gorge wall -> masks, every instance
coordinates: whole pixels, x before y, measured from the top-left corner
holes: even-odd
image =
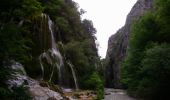
[[[128,46],[129,37],[131,30],[133,22],[139,18],[146,12],[152,8],[153,8],[153,0],[138,0],[131,10],[129,14],[127,16],[126,22],[124,26],[122,28],[117,31],[117,33],[111,36],[108,41],[108,47],[106,57],[105,75],[105,86],[108,87],[121,88],[120,79],[120,72],[121,64],[124,59],[126,55],[126,53]]]

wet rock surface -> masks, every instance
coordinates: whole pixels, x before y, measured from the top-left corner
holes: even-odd
[[[84,90],[80,90],[76,91],[72,90],[72,91],[63,92],[65,93],[63,94],[71,100],[95,100],[97,97],[96,93],[93,91]]]
[[[25,71],[23,67],[20,63],[13,61],[11,61],[11,66],[7,66],[10,68],[15,71],[11,74],[11,78],[7,81],[7,83],[9,86],[9,88],[23,86],[27,88],[29,92],[33,99],[34,100],[64,100],[62,99],[66,100],[62,94],[51,89],[49,88],[51,87],[43,87],[41,86],[39,81],[33,79],[27,76]]]
[[[40,86],[38,81],[32,80],[30,78],[29,82],[29,86],[28,84],[30,94],[32,95],[34,100],[62,100],[63,98],[61,94],[52,90],[47,87],[44,87]]]
[[[19,62],[12,61],[10,66],[8,67],[15,71],[11,74],[11,78],[7,81],[7,83],[9,86],[9,88],[15,87],[19,87],[21,86],[26,87],[28,91],[33,99],[34,100],[95,100],[96,98],[97,97],[95,92],[93,91],[83,90],[65,89],[60,87],[60,86],[53,84],[49,82],[43,81],[42,80],[40,81],[33,79],[27,76],[27,75],[22,65],[23,64],[17,63]]]

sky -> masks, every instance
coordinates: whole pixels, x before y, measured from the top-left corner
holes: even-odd
[[[82,19],[87,19],[92,20],[93,24],[97,31],[96,35],[97,39],[97,43],[99,43],[98,52],[101,57],[101,58],[105,58],[108,44],[108,40],[110,36],[116,33],[118,29],[119,29],[125,24],[126,18],[126,17],[137,0],[72,0],[79,4],[79,9],[81,9],[81,8],[86,11],[86,13],[82,15]]]

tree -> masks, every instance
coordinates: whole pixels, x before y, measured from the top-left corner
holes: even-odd
[[[170,35],[169,33],[170,31],[168,27],[170,26],[169,21],[169,17],[170,15],[168,11],[170,2],[167,0],[161,1],[163,0],[155,0],[156,7],[155,7],[153,11],[147,13],[143,16],[134,24],[130,38],[130,42],[129,46],[128,55],[123,65],[122,72],[122,83],[123,81],[125,87],[128,88],[128,93],[129,93],[134,96],[141,97],[147,100],[162,100],[166,98],[170,98],[167,93],[170,89],[169,85],[169,81],[168,77],[170,76],[169,71],[169,65],[170,67],[169,58],[170,60],[169,53],[170,43],[169,39]]]

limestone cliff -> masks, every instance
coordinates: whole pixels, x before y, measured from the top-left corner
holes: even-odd
[[[131,31],[132,23],[145,13],[146,11],[150,10],[153,6],[153,0],[138,0],[131,10],[130,12],[127,16],[126,22],[124,26],[120,29],[118,30],[116,34],[112,35],[109,39],[108,43],[108,47],[106,57],[105,75],[106,83],[106,87],[108,87],[121,88],[120,79],[120,73],[121,63],[123,60],[125,58],[128,45],[129,36]]]

